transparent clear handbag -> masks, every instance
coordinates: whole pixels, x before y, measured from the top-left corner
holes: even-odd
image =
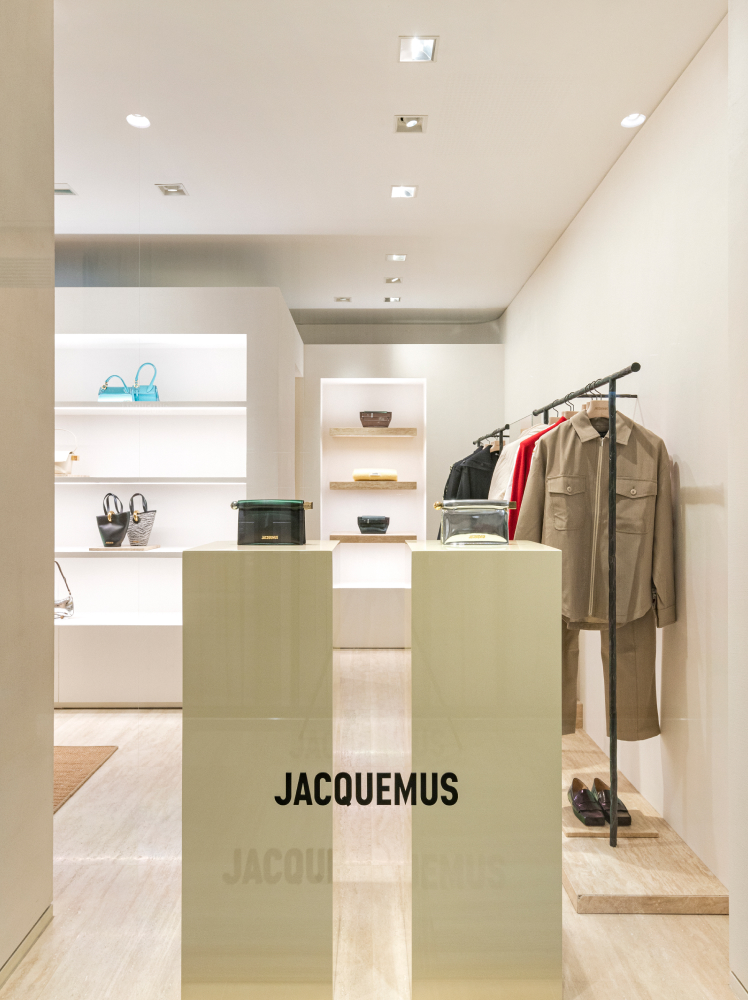
[[[516,509],[516,502],[499,500],[453,500],[451,501],[439,501],[433,506],[442,511],[441,540],[444,545],[503,545],[508,543],[508,514],[511,509]]]
[[[59,563],[55,560],[55,565],[58,571],[55,575],[54,594],[54,615],[55,619],[68,618],[73,616],[74,612],[74,604],[73,597],[66,579]],[[60,583],[60,577],[62,581],[62,586]]]

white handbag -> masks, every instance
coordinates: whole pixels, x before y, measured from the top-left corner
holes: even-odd
[[[61,431],[72,435],[74,439],[74,450],[61,450],[55,449],[54,456],[54,471],[55,475],[68,476],[72,475],[72,462],[78,461],[78,457],[75,453],[75,445],[77,442],[77,436],[71,431],[55,427],[55,431]]]

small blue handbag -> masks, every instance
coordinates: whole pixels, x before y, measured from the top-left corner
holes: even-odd
[[[131,403],[133,400],[133,389],[127,386],[122,377],[118,375],[113,375],[108,377],[104,384],[100,388],[98,392],[98,401],[108,403]],[[109,386],[109,382],[113,379],[119,379],[123,386]]]
[[[137,371],[133,388],[132,387],[134,401],[139,402],[155,402],[159,401],[159,396],[158,389],[154,382],[157,372],[156,366],[152,363],[147,362],[142,364]],[[153,367],[154,370],[152,378],[149,384],[144,386],[139,386],[139,376],[142,368],[148,366]]]

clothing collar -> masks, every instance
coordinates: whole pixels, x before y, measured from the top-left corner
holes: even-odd
[[[498,452],[490,453],[490,446],[478,449],[461,462],[462,467],[468,467],[480,469],[491,472],[498,457]]]
[[[586,411],[581,411],[572,418],[570,422],[581,442],[585,442],[599,438],[599,434],[591,423]],[[628,443],[633,426],[633,421],[617,410],[616,417],[616,433],[617,443],[624,446]]]

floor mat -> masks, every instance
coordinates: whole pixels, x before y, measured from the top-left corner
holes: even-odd
[[[54,775],[53,812],[57,811],[118,748],[114,746],[54,746]]]

